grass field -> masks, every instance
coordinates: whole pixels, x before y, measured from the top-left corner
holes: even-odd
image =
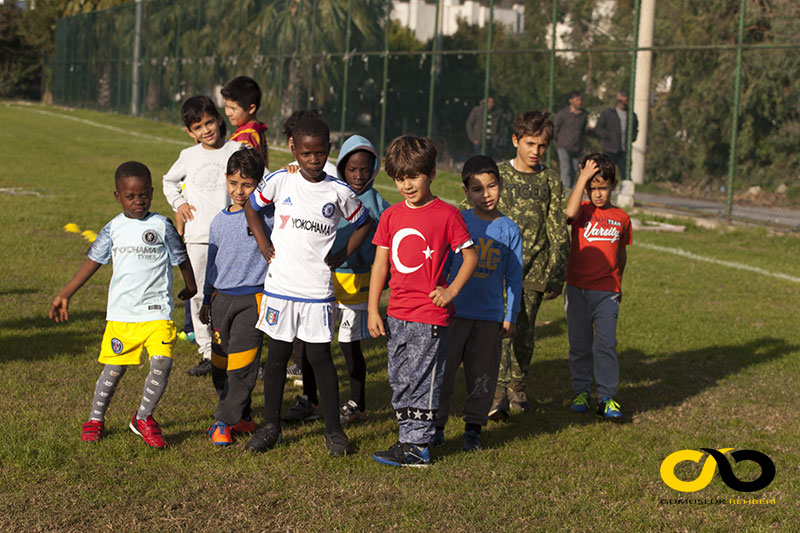
[[[563,299],[544,304],[528,386],[535,409],[504,424],[490,424],[483,434],[485,450],[469,456],[460,451],[459,401],[464,398],[461,376],[445,447],[433,450],[435,464],[427,470],[391,469],[371,461],[370,454],[391,444],[396,436],[383,340],[368,342],[367,422],[347,429],[356,453],[346,459],[331,459],[324,448],[321,422],[284,429],[284,444],[263,455],[246,454],[241,440],[228,449],[214,449],[203,432],[211,423],[216,400],[210,380],[187,377],[186,370],[197,362],[197,354],[186,344],[178,344],[170,384],[156,414],[170,446],[160,453],[149,449],[126,428],[140,397],[147,366],[133,367],[122,381],[107,415],[107,438],[97,445],[82,444],[79,435],[101,367],[96,360],[103,329],[109,267],[103,267],[71,301],[70,322],[57,325],[46,319],[50,301],[83,261],[88,242],[61,229],[68,221],[95,232],[120,211],[113,198],[113,171],[120,162],[133,159],[147,163],[156,179],[153,211],[170,214],[158,180],[190,140],[178,127],[129,117],[0,102],[0,243],[4,251],[0,271],[0,531],[279,531],[727,531],[796,530],[800,489],[797,408],[800,403],[800,260],[800,239],[756,229],[710,231],[691,226],[682,234],[637,232],[629,252],[618,332],[621,381],[619,398],[628,423],[611,426],[571,412]],[[777,474],[765,490],[745,494],[726,487],[718,473],[703,491],[678,493],[662,483],[658,466],[675,450],[704,448],[758,449],[773,459]],[[444,198],[461,198],[456,176],[442,172],[433,187]],[[759,469],[746,461],[732,468],[743,481],[757,478]],[[677,475],[688,481],[698,476],[700,467],[682,462]],[[342,396],[348,394],[343,361],[334,346]],[[392,202],[391,181],[383,174],[376,183]],[[775,500],[767,504],[732,504],[738,498]],[[283,165],[289,155],[272,150],[271,160]],[[258,414],[263,403],[259,382],[253,399]],[[287,386],[286,409],[299,391]],[[696,254],[691,258],[675,254],[676,249]],[[760,270],[732,268],[730,262]],[[695,503],[673,503],[682,497]]]

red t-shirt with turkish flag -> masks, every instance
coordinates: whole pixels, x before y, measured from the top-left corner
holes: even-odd
[[[576,217],[567,221],[572,227],[571,252],[567,269],[566,282],[575,287],[594,290],[620,292],[621,278],[618,261],[620,247],[632,244],[632,230],[629,216],[621,209],[613,206],[605,209],[597,208],[590,202],[582,202]]]
[[[382,213],[372,242],[376,245],[388,249],[391,278],[389,284],[391,292],[388,309],[389,316],[401,320],[443,326],[449,325],[453,310],[452,304],[445,308],[437,307],[428,295],[438,286],[446,286],[444,267],[450,250],[457,251],[473,244],[461,213],[454,207],[436,197],[431,203],[419,208],[411,208],[403,201],[392,206]]]

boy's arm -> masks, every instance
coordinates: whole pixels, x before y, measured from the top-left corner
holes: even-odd
[[[68,321],[68,310],[69,300],[98,269],[100,268],[101,264],[90,259],[87,259],[78,270],[72,279],[60,292],[53,301],[50,308],[49,317],[57,322]]]
[[[329,253],[325,260],[327,265],[333,270],[337,268],[359,248],[374,227],[374,220],[368,215],[363,223],[352,233],[345,247],[333,254]]]
[[[435,305],[441,307],[445,307],[451,303],[472,275],[478,263],[478,256],[476,251],[474,245],[461,249],[462,259],[462,264],[456,276],[446,289],[438,285],[429,295]]]
[[[569,235],[567,227],[563,194],[563,187],[560,180],[556,174],[552,173],[553,179],[550,179],[550,194],[547,217],[545,223],[545,230],[549,244],[549,256],[544,275],[546,285],[544,299],[555,299],[562,291],[570,249]]]
[[[178,297],[182,300],[187,300],[193,297],[197,292],[197,287],[190,260],[187,256],[187,259],[178,265],[185,283],[185,288],[179,292]]]
[[[368,303],[368,329],[373,338],[386,334],[383,322],[380,316],[379,305],[382,291],[388,274],[389,266],[389,249],[381,246],[377,246],[374,262],[371,270]]]
[[[250,201],[245,202],[244,208],[246,220],[253,235],[264,258],[269,262],[274,258],[275,252],[273,245],[266,233],[260,216],[258,212],[252,205],[252,196]]]
[[[622,244],[624,245],[620,245],[618,253],[618,267],[620,275],[620,282],[621,282],[624,272],[625,267],[627,262],[627,256],[626,245]],[[620,286],[619,297],[619,301],[621,304],[622,296],[622,290]]]
[[[188,203],[183,195],[180,183],[186,176],[186,171],[180,156],[177,160],[163,177],[162,182],[162,189],[165,197],[172,208],[176,213],[176,221],[184,222],[195,218],[192,212],[197,209]],[[181,226],[181,236],[183,228]]]
[[[566,215],[567,219],[574,219],[577,215],[579,211],[583,193],[592,177],[598,172],[599,168],[597,164],[594,160],[587,160],[585,164],[581,169],[576,183],[567,202],[566,211]]]

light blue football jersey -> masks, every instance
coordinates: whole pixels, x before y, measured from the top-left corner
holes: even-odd
[[[179,265],[188,258],[185,247],[175,227],[167,218],[151,212],[142,219],[133,219],[121,214],[110,221],[99,233],[97,238],[87,252],[88,259],[105,265],[113,260],[113,274],[109,287],[106,319],[110,321],[133,322],[143,322],[155,320],[171,320],[173,309],[172,289],[173,285],[172,266]]]

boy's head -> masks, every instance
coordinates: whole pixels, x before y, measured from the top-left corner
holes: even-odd
[[[364,149],[349,153],[344,160],[339,162],[337,166],[341,169],[341,173],[346,183],[353,189],[356,194],[360,194],[371,180],[376,172],[376,163],[377,159],[374,153]]]
[[[210,149],[219,148],[225,141],[225,124],[213,101],[206,96],[200,95],[186,99],[181,108],[181,116],[186,128],[186,132],[197,142]]]
[[[243,208],[249,197],[255,190],[264,174],[264,161],[259,152],[251,147],[245,147],[232,154],[227,163],[226,174],[227,191],[237,209]]]
[[[502,185],[502,180],[497,165],[493,159],[484,155],[475,155],[466,161],[462,169],[462,181],[467,199],[471,201],[475,211],[479,216],[489,214],[497,209]]]
[[[615,165],[611,159],[605,154],[594,152],[583,157],[580,162],[580,167],[583,168],[588,160],[592,160],[598,165],[598,172],[587,182],[586,189],[586,193],[593,205],[599,208],[603,208],[611,205],[611,194],[616,185]]]
[[[513,125],[512,143],[517,150],[517,155],[514,161],[516,169],[522,172],[533,172],[537,170],[553,136],[554,126],[547,111],[528,111],[517,116]]]
[[[241,76],[232,80],[222,88],[221,93],[225,101],[225,113],[234,127],[238,127],[251,121],[255,120],[255,116],[260,106],[262,95],[260,88],[256,82],[251,77]]]
[[[435,176],[435,167],[437,152],[433,143],[430,139],[408,135],[404,135],[393,140],[387,148],[385,159],[385,168],[388,175],[393,179],[398,190],[404,197],[408,203],[414,207],[420,207],[433,199],[430,189],[431,184]]]
[[[318,118],[302,118],[295,123],[292,136],[293,142],[290,146],[291,152],[300,167],[300,171],[304,178],[310,181],[317,181],[324,176],[324,168],[330,149],[330,132],[326,123]]]
[[[298,110],[295,110],[285,121],[281,132],[286,136],[287,140],[291,139],[293,135],[293,131],[298,121],[305,118],[312,118],[321,119],[322,117],[321,113],[316,109],[302,109]]]
[[[139,162],[129,161],[120,165],[115,171],[115,190],[114,195],[116,200],[121,206],[126,217],[136,219],[142,219],[149,213],[153,192],[151,175],[147,166]]]

